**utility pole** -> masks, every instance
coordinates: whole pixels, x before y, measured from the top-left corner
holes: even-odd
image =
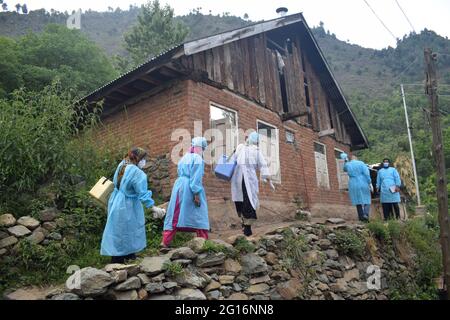
[[[425,49],[424,53],[426,66],[426,82],[425,93],[428,95],[430,104],[430,118],[433,140],[433,151],[437,174],[437,194],[438,210],[440,229],[440,238],[442,254],[444,277],[444,283],[447,293],[447,299],[450,300],[450,231],[448,205],[448,197],[446,173],[443,145],[442,131],[440,121],[440,113],[438,107],[437,82],[436,71],[436,65],[437,55],[432,53],[432,49]]]
[[[412,164],[413,168],[415,183],[416,192],[417,200],[417,204],[420,208],[421,204],[421,200],[420,195],[418,178],[417,174],[415,158],[413,148],[412,139],[408,114],[407,109],[406,101],[403,84],[401,84],[401,90],[403,101],[405,114],[407,129],[410,147],[411,157]]]

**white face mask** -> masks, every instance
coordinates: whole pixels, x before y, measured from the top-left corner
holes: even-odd
[[[143,159],[138,163],[138,167],[141,169],[142,169],[144,168],[146,164],[146,160],[144,159]]]

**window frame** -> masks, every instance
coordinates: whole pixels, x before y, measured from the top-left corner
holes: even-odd
[[[224,110],[225,111],[230,112],[235,114],[236,130],[236,145],[234,149],[236,149],[239,144],[239,114],[238,110],[236,110],[232,108],[224,106],[219,103],[218,103],[211,100],[209,102],[209,128],[213,130],[212,121],[212,112],[211,108],[213,107]],[[217,162],[216,157],[216,153],[212,158],[211,160],[213,167]],[[232,154],[228,155],[226,156],[232,156],[230,155]]]
[[[280,149],[280,129],[276,126],[269,123],[263,120],[257,119],[256,122],[256,128],[259,135],[259,128],[258,124],[260,123],[275,129],[276,130],[277,144],[277,159],[279,168],[279,172],[277,177],[276,178],[278,179],[273,179],[274,176],[270,176],[272,177],[272,182],[275,184],[281,184],[282,182],[281,168]]]
[[[317,187],[320,188],[327,190],[331,190],[330,177],[328,165],[328,155],[327,148],[326,144],[317,141],[313,141],[313,151],[314,155],[315,167],[317,183]],[[323,186],[319,185],[319,181],[317,178],[317,164],[315,155],[316,151],[315,152],[314,144],[318,144],[323,146],[324,150],[325,159],[327,174],[327,179],[328,181],[327,186]]]
[[[348,174],[347,177],[347,186],[346,188],[342,186],[342,184],[340,176],[339,168],[337,165],[337,177],[339,186],[339,190],[342,191],[348,191]],[[334,149],[335,153],[336,151],[340,153],[344,153],[346,152],[340,149],[335,147]],[[340,160],[340,158],[336,158],[336,160]],[[345,170],[344,173],[346,174]]]

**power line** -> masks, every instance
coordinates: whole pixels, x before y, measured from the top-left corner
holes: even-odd
[[[415,33],[416,33],[415,29],[413,25],[403,9],[402,8],[397,0],[394,1],[397,3],[397,4],[399,8],[402,12],[406,19],[410,25],[414,32]]]
[[[364,0],[364,1],[366,4],[376,17],[381,23],[385,28],[392,36],[395,40],[396,41],[398,40],[392,32],[386,25],[382,20],[377,14],[367,1],[368,0]]]

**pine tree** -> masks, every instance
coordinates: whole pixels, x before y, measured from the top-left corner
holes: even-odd
[[[149,2],[141,7],[141,12],[138,17],[138,23],[132,28],[131,32],[125,35],[126,50],[129,52],[134,64],[137,65],[142,63],[175,45],[182,43],[189,31],[187,27],[180,23],[174,20],[174,10],[169,6],[161,7],[160,2],[156,0]]]

